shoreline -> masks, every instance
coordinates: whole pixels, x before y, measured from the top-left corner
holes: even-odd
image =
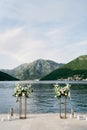
[[[1,122],[1,118],[2,118],[8,121],[11,120],[16,120],[14,119],[22,120],[20,119],[19,118],[19,114],[17,113],[13,113],[13,117],[12,115],[11,117],[9,113],[0,113],[0,120]],[[53,116],[51,115],[55,116],[56,115],[59,119],[63,119],[59,117],[60,115],[60,113],[31,113],[29,114],[30,113],[26,114],[26,119],[28,119],[32,116],[42,116],[40,115],[44,116],[48,116],[50,115]],[[87,112],[85,113],[74,113],[74,117],[73,115],[70,114],[72,113],[66,113],[66,119],[73,118],[71,119],[75,119],[79,116],[82,116],[80,117],[85,118],[86,121],[87,119],[86,120],[87,116]],[[63,113],[61,113],[61,114],[64,119],[65,114]],[[24,115],[21,116],[24,117]]]
[[[70,84],[83,84],[87,85],[87,80],[76,80],[78,81],[74,80],[37,80],[39,81],[35,80],[21,80],[17,81],[1,81],[0,83],[14,83],[18,84],[19,83],[23,83],[23,84],[25,83],[28,84],[26,83],[31,84],[67,84],[65,83]]]
[[[0,130],[59,130],[57,129],[62,130],[87,130],[87,122],[86,117],[87,119],[87,112],[84,116],[84,113],[83,115],[79,113],[79,117],[80,115],[81,117],[80,119],[76,118],[78,117],[70,118],[70,114],[67,114],[67,118],[66,119],[62,118],[63,119],[59,118],[59,113],[48,113],[42,114],[44,113],[40,114],[27,114],[27,118],[25,119],[19,119],[18,114],[14,114],[14,116],[13,117],[9,119],[8,116],[8,114],[6,114],[2,113],[1,115],[0,113]],[[2,119],[4,120],[1,120]]]

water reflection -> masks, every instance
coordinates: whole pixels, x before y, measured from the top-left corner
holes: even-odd
[[[59,103],[57,99],[57,98],[54,97],[54,88],[53,84],[32,84],[33,93],[31,94],[29,99],[27,99],[27,112],[30,113],[46,113],[51,112],[56,113],[54,112],[59,112]],[[76,112],[87,112],[87,84],[83,85],[85,84],[72,84],[71,87],[71,94],[72,100],[67,100],[67,112],[70,112],[71,107],[73,107]],[[12,107],[14,108],[14,112],[18,112],[18,103],[16,103],[16,99],[12,95],[14,92],[15,83],[4,83],[0,84],[0,113],[8,113],[11,106]],[[64,86],[64,84],[61,85]]]

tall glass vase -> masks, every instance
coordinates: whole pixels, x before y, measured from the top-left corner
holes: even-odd
[[[27,110],[26,103],[27,101],[25,96],[21,96],[19,100],[19,119],[26,119],[26,108]]]
[[[66,97],[64,96],[60,98],[60,100],[59,104],[60,108],[58,109],[60,109],[60,113],[59,114],[60,118],[66,118]],[[62,116],[62,105],[64,105],[64,116]],[[64,100],[62,100],[63,97]]]

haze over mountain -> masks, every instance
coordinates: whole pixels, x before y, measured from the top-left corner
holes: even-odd
[[[44,76],[45,76],[54,70],[64,65],[65,64],[59,63],[57,63],[53,61],[49,60],[38,59],[38,60],[33,61],[35,62],[30,63],[26,63],[19,66],[11,70],[6,70],[4,69],[0,70],[11,75],[12,76],[13,76],[21,80],[28,80],[39,79],[43,77]]]
[[[61,67],[55,70],[46,76],[41,79],[42,80],[56,80],[61,79],[76,80],[87,79],[87,55],[82,55],[84,56],[81,56],[68,63]]]

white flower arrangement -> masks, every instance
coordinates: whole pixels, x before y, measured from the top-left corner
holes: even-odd
[[[24,87],[19,84],[17,84],[14,92],[13,96],[17,98],[16,102],[17,101],[18,103],[19,99],[18,101],[19,97],[26,96],[24,97],[29,98],[30,93],[32,92],[31,87],[31,85],[26,85],[28,86]]]
[[[70,85],[68,83],[66,86],[62,87],[60,85],[56,84],[55,86],[54,84],[55,97],[59,98],[58,99],[62,97],[60,96],[65,96],[67,99],[67,97],[71,98],[70,93]]]

